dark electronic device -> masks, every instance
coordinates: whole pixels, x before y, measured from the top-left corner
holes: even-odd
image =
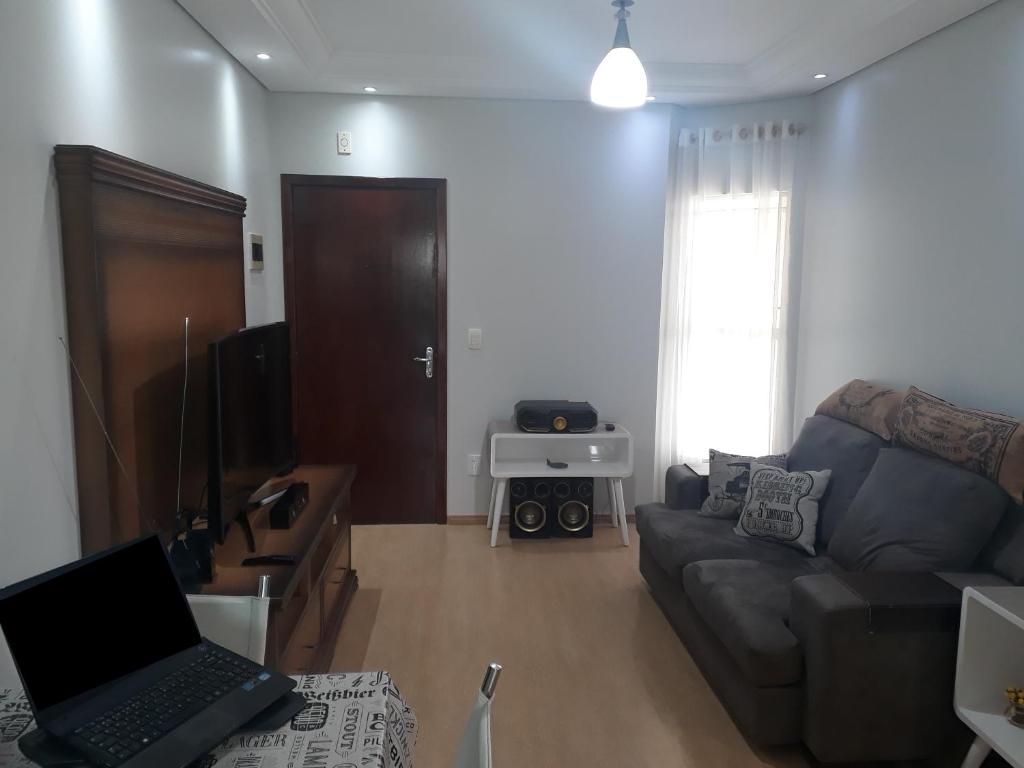
[[[289,472],[295,465],[292,425],[291,371],[289,331],[287,324],[282,322],[242,330],[210,344],[208,353],[209,415],[209,529],[219,543],[223,543],[226,532],[232,521],[237,520],[245,531],[250,551],[255,551],[255,544],[248,518],[252,495],[274,476]]]
[[[531,539],[555,537],[578,538],[593,537],[593,481],[589,478],[518,478],[510,481],[510,537]]]
[[[292,690],[296,682],[202,638],[158,536],[154,535],[113,548],[0,590],[0,624],[40,730],[84,757],[91,765],[136,768],[185,768]],[[38,733],[26,734],[25,751],[42,754]]]
[[[514,422],[519,430],[526,432],[543,433],[584,433],[594,431],[598,422],[597,410],[588,402],[574,402],[566,400],[535,400],[517,402],[514,411]]]
[[[615,431],[616,428],[614,423],[607,423],[604,425],[605,431],[611,432]]]
[[[269,522],[272,529],[289,529],[307,504],[309,497],[309,485],[305,482],[297,482],[290,485],[287,489],[274,503],[270,511]]]
[[[568,464],[566,462],[558,461],[554,461],[550,459],[546,459],[546,463],[549,468],[556,469],[564,469],[568,468]]]

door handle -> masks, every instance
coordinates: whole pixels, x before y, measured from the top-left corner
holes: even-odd
[[[424,357],[415,357],[411,359],[416,362],[424,363],[425,367],[425,377],[429,379],[433,378],[434,358],[434,348],[429,346],[426,348]]]

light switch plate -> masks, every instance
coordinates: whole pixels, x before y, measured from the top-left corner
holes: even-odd
[[[468,331],[468,348],[472,350],[480,350],[482,347],[482,330],[478,328],[470,328]]]
[[[348,131],[339,131],[337,134],[337,153],[340,155],[348,155],[352,154],[352,132]]]
[[[479,476],[480,471],[481,454],[470,454],[468,457],[468,464],[467,468],[469,476]]]

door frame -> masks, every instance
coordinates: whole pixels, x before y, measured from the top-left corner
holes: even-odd
[[[437,322],[435,348],[435,377],[437,387],[435,453],[435,523],[447,524],[447,246],[446,179],[432,178],[389,178],[323,175],[281,174],[281,191],[285,316],[290,328],[292,349],[297,350],[295,315],[295,296],[293,235],[292,228],[292,195],[294,187],[303,186],[379,189],[428,189],[435,191],[437,239],[435,253],[436,265],[436,290],[435,301]],[[298,424],[298,387],[293,386],[293,417]],[[301,363],[296,357],[292,361],[296,371]]]

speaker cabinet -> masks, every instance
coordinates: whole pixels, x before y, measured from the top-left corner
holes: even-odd
[[[589,478],[517,478],[510,481],[509,487],[510,537],[515,538],[546,538],[550,537],[585,538],[593,536],[593,481]]]

